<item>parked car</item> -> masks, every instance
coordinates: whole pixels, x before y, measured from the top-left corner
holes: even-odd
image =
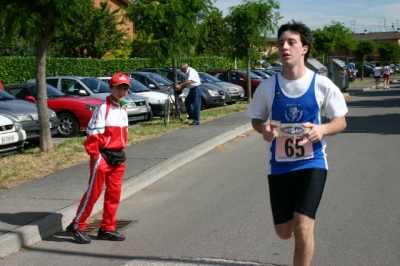
[[[39,132],[39,119],[37,107],[34,103],[23,100],[18,99],[4,90],[0,90],[0,113],[9,115],[14,118],[18,121],[21,122],[22,126],[26,133],[26,142],[33,142],[38,141],[40,137]],[[48,110],[49,119],[51,135],[53,136],[57,135],[60,122],[56,114],[53,110],[49,109]]]
[[[165,108],[165,103],[168,98],[167,94],[150,90],[150,89],[138,81],[132,78],[130,80],[130,90],[131,92],[140,96],[147,100],[147,101],[151,108],[152,114],[152,116],[164,116]],[[109,76],[97,77],[100,79],[108,83],[109,83],[110,79],[111,79],[111,75]]]
[[[400,65],[392,64],[389,65],[393,71],[394,74],[400,73]]]
[[[21,122],[10,116],[5,114],[0,113],[0,156],[3,156],[16,153],[23,152],[24,150],[24,145],[26,138],[26,133],[23,129]]]
[[[245,97],[248,97],[247,92],[247,72],[243,70],[215,70],[206,72],[212,75],[221,80],[242,86],[245,90]],[[251,88],[252,95],[254,92],[258,86],[263,80],[262,78],[251,72],[250,73],[251,82],[250,80]]]
[[[143,84],[151,89],[158,89],[166,92],[168,88],[173,88],[173,82],[165,76],[157,73],[157,70],[153,68],[155,72],[149,70],[153,69],[149,68],[148,71],[142,71],[124,72],[129,76],[137,80]],[[204,109],[213,107],[222,106],[225,104],[225,92],[220,88],[215,85],[211,84],[201,84],[200,87],[202,89],[201,102],[201,108]],[[189,89],[185,88],[182,93],[187,96]],[[166,69],[162,69],[167,73],[172,73],[172,69]],[[182,77],[183,73],[179,71],[178,73],[182,73],[182,75],[178,74],[178,79],[180,76],[181,80],[180,81],[186,77]]]
[[[272,70],[278,72],[280,72],[282,70],[283,66],[281,62],[275,62],[271,64],[264,60],[257,60],[258,63],[265,69]]]
[[[46,82],[67,95],[72,95],[86,97],[91,97],[98,98],[105,100],[108,95],[110,95],[109,89],[109,85],[105,82],[99,79],[94,77],[76,76],[57,76],[55,77],[47,77]],[[128,96],[123,100],[127,102],[128,108],[128,121],[131,122],[143,121],[147,121],[151,119],[151,109],[146,100],[137,95],[133,94],[128,94]],[[35,83],[35,79],[27,80],[27,83]]]
[[[363,66],[363,70],[361,68],[357,68],[357,66],[356,66],[358,73],[357,71],[357,76],[361,76],[362,74],[362,70],[363,72],[364,70],[363,77],[367,77],[372,78],[374,77],[374,73],[373,68],[370,64],[365,64],[364,62]]]
[[[222,81],[215,77],[205,72],[198,72],[202,83],[211,83],[221,87],[225,92],[226,97],[225,102],[225,103],[230,104],[237,103],[235,102],[240,101],[244,99],[244,90],[242,86]]]
[[[263,79],[267,79],[271,77],[272,76],[263,71],[259,69],[251,69],[250,71],[258,76]]]
[[[68,96],[47,83],[47,104],[49,108],[55,111],[60,121],[60,124],[58,128],[58,135],[62,137],[69,137],[76,136],[80,130],[85,130],[96,106],[103,102],[104,100],[97,98],[90,97]],[[30,101],[36,104],[38,93],[36,83],[25,83],[23,84],[16,84],[5,87],[5,90],[19,99]]]

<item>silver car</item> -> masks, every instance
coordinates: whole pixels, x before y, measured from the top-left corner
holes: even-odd
[[[202,83],[212,83],[222,88],[225,92],[226,97],[225,102],[228,104],[232,104],[237,102],[238,101],[242,101],[244,98],[244,90],[242,86],[235,84],[222,81],[219,79],[207,73],[203,72],[199,72],[199,75]]]
[[[106,82],[94,77],[76,76],[57,76],[55,77],[47,77],[46,82],[64,93],[68,95],[84,96],[88,96],[103,99],[110,95],[109,86]],[[151,109],[147,101],[143,98],[132,93],[129,93],[125,100],[128,105],[128,118],[129,122],[143,121],[147,121],[151,119]],[[27,80],[27,83],[32,83],[36,82],[35,79]]]
[[[27,142],[39,140],[40,137],[39,132],[39,119],[37,107],[34,103],[23,100],[17,99],[16,97],[1,89],[0,90],[0,113],[6,114],[14,118],[19,121],[22,125],[26,133],[26,140]],[[56,114],[52,109],[48,109],[49,118],[50,122],[51,135],[53,136],[57,135],[58,131],[58,127],[60,123],[58,118]]]
[[[0,156],[2,156],[20,152],[24,151],[24,143],[26,139],[26,132],[23,130],[21,122],[18,121],[14,118],[5,114],[0,114]]]

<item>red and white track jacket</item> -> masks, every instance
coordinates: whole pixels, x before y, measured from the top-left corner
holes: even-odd
[[[87,138],[84,144],[85,148],[91,159],[96,159],[100,157],[100,153],[99,149],[104,148],[111,150],[125,150],[127,139],[128,126],[127,103],[122,100],[119,105],[113,101],[109,95],[105,101],[96,107],[86,129]]]

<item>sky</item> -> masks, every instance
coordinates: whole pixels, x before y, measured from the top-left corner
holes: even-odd
[[[372,32],[392,31],[400,28],[400,0],[386,0],[382,1],[372,0],[366,0],[362,1],[354,0],[321,0],[317,1],[313,0],[276,0],[280,5],[280,9],[278,10],[283,18],[278,22],[278,26],[286,23],[292,20],[300,21],[306,25],[312,30],[321,29],[325,26],[331,25],[331,21],[341,22],[346,27],[356,33],[361,33],[365,31]],[[223,16],[229,15],[229,7],[242,4],[243,0],[216,0],[214,6],[223,12]]]

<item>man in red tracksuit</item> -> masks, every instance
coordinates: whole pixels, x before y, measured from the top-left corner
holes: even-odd
[[[116,215],[120,200],[123,175],[125,170],[124,153],[126,145],[128,128],[127,106],[123,99],[127,96],[130,84],[129,77],[124,74],[118,73],[113,75],[110,81],[110,94],[103,103],[96,108],[87,127],[87,139],[84,144],[86,150],[90,157],[90,172],[89,185],[81,200],[75,217],[72,222],[65,230],[73,236],[76,242],[83,244],[87,244],[91,242],[91,238],[86,234],[86,220],[91,214],[94,205],[98,199],[102,191],[104,182],[106,186],[104,198],[104,207],[103,218],[97,236],[98,239],[117,241],[121,241],[125,240],[125,236],[116,231]],[[123,158],[116,163],[106,159],[110,151],[124,156]],[[103,154],[105,149],[106,155]]]

